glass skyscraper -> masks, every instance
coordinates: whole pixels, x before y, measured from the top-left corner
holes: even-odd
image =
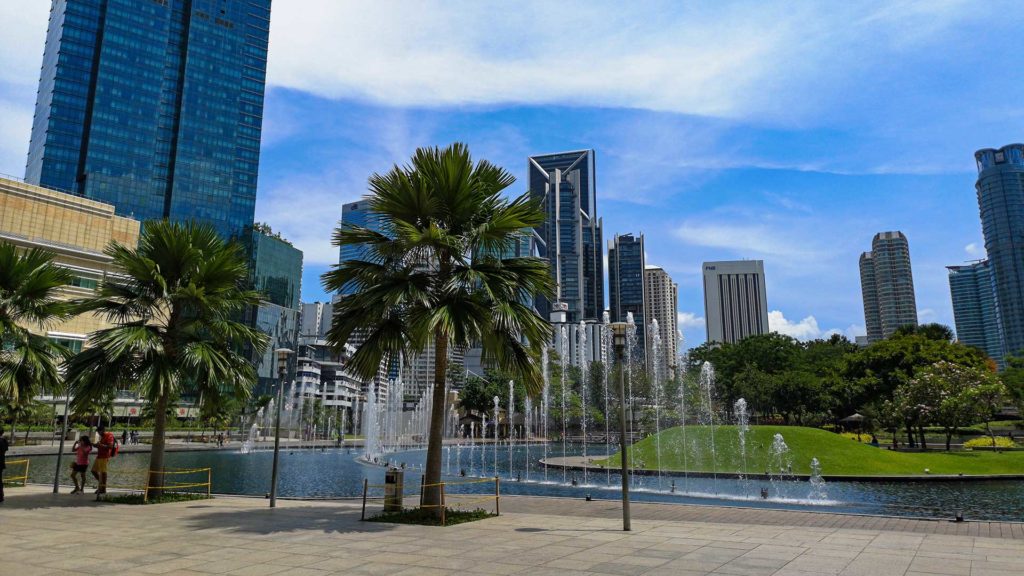
[[[275,234],[267,226],[258,225],[247,228],[240,238],[249,259],[249,286],[263,295],[264,301],[246,311],[246,323],[264,332],[270,337],[270,341],[262,357],[253,358],[257,371],[259,393],[268,393],[278,377],[274,350],[280,348],[297,350],[301,306],[300,299],[303,253],[286,240]],[[290,357],[289,378],[294,368],[294,354]]]
[[[26,181],[113,204],[118,214],[141,219],[196,220],[211,223],[225,237],[241,234],[253,221],[256,194],[271,0],[53,0],[38,92],[26,172]]]
[[[531,197],[540,201],[547,215],[545,222],[535,229],[538,240],[539,255],[549,261],[557,286],[557,298],[567,306],[567,321],[600,320],[604,306],[604,285],[602,223],[596,212],[596,188],[594,150],[584,150],[529,157],[528,161],[529,187]],[[548,299],[538,296],[535,301],[538,312],[545,318],[550,316],[552,304]]]
[[[364,198],[359,201],[343,204],[341,221],[342,225],[357,226],[380,232],[381,228],[379,216],[370,209],[370,200]],[[339,262],[344,262],[348,260],[364,260],[368,249],[360,245],[344,245],[339,248]],[[347,285],[340,290],[341,295],[350,295],[356,292],[355,286]]]
[[[608,246],[609,312],[611,322],[626,322],[628,313],[632,313],[636,327],[637,345],[638,349],[633,352],[634,356],[640,354],[646,359],[647,325],[644,270],[645,271],[644,235],[625,234],[615,236]]]
[[[1004,345],[1003,354],[1016,355],[1024,354],[1024,144],[1011,144],[998,149],[984,149],[976,152],[975,157],[979,173],[976,188],[985,246],[994,279]]]
[[[949,273],[949,283],[956,328],[957,338],[962,343],[980,348],[1001,367],[1003,366],[1003,345],[994,279],[989,261],[981,261],[959,266],[947,266]]]

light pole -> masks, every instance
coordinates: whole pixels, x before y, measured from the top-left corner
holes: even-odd
[[[626,436],[626,410],[624,354],[627,338],[626,334],[627,324],[623,322],[615,322],[610,325],[613,335],[614,346],[619,363],[620,372],[619,385],[619,393],[620,405],[619,409],[620,431],[620,460],[623,524],[623,531],[630,531],[629,484],[627,434]]]
[[[274,351],[277,357],[278,377],[279,375],[275,423],[275,436],[270,497],[270,508],[276,507],[277,486],[279,462],[280,432],[281,416],[281,406],[283,402],[283,391],[287,374],[287,369],[288,357],[294,352],[286,348],[279,348]]]

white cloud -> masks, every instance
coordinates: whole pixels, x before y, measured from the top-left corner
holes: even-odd
[[[834,334],[843,334],[852,340],[853,338],[852,332],[857,332],[861,327],[852,325],[845,330],[834,328],[823,330],[819,327],[817,320],[812,314],[798,321],[788,320],[780,310],[773,310],[768,313],[769,329],[774,332],[789,336],[801,341],[805,341],[829,337]]]
[[[687,221],[672,232],[676,237],[689,244],[707,247],[727,249],[741,256],[769,256],[791,260],[820,258],[824,254],[809,240],[794,237],[791,232],[782,231],[762,224],[742,224],[738,225]]]
[[[677,315],[679,329],[683,330],[690,329],[703,329],[705,326],[705,319],[703,316],[699,316],[695,313],[689,312],[678,312]]]
[[[964,251],[970,256],[974,258],[983,258],[985,255],[985,249],[974,242],[968,244],[964,247]]]
[[[920,324],[933,323],[938,321],[938,313],[934,309],[930,308],[922,308],[917,311],[918,317],[918,321]]]

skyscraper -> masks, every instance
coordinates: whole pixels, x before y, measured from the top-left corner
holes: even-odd
[[[960,342],[982,349],[1002,367],[1004,354],[1000,321],[995,290],[995,284],[989,260],[983,260],[966,265],[958,266],[948,266],[951,297],[956,327],[957,338]]]
[[[603,312],[604,290],[602,223],[596,212],[596,191],[594,150],[584,150],[529,157],[528,161],[529,187],[531,197],[541,202],[547,215],[545,222],[536,228],[539,245],[539,255],[549,261],[557,286],[556,299],[567,305],[567,321],[573,323],[582,320],[599,320]],[[545,318],[550,317],[552,301],[538,296],[535,301],[538,312]]]
[[[257,369],[259,391],[267,394],[278,378],[274,350],[280,348],[296,350],[298,345],[302,264],[303,253],[289,242],[273,232],[265,225],[256,225],[249,228],[241,237],[241,241],[249,258],[249,281],[252,288],[263,295],[264,301],[246,311],[246,323],[264,332],[270,337],[270,341],[262,357],[253,359]],[[294,367],[294,356],[290,358],[289,378]]]
[[[1004,354],[1018,355],[1024,352],[1024,144],[1011,144],[998,149],[984,149],[976,152],[975,156],[979,173],[976,187],[985,246],[995,283],[999,313],[1003,334]]]
[[[26,181],[113,204],[118,214],[143,219],[197,220],[213,224],[223,237],[239,235],[253,222],[257,183],[271,0],[53,0],[42,66],[26,170]]]
[[[675,372],[678,361],[679,338],[678,331],[678,286],[663,268],[655,266],[647,266],[644,271],[645,295],[646,306],[645,317],[649,320],[657,320],[662,347],[660,374],[665,378],[670,378]]]
[[[342,225],[357,226],[377,231],[381,230],[379,216],[370,209],[370,199],[364,198],[354,202],[343,204],[341,221]],[[362,260],[366,254],[367,250],[364,246],[350,245],[344,245],[339,248],[339,262],[350,260]],[[347,285],[340,290],[340,295],[350,295],[356,292],[355,286]]]
[[[609,300],[610,321],[615,322],[625,322],[629,313],[632,313],[636,328],[638,350],[633,353],[642,353],[647,359],[647,328],[649,320],[646,315],[644,271],[645,267],[644,235],[625,234],[615,236],[608,246]]]
[[[704,298],[707,342],[734,343],[749,336],[769,333],[764,268],[763,261],[758,260],[704,262],[703,268]]]
[[[890,337],[900,326],[917,325],[918,321],[908,241],[903,232],[891,231],[876,234],[872,241],[872,250],[861,255],[859,262],[868,342],[873,342]]]

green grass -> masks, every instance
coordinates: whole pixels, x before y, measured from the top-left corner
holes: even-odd
[[[791,452],[792,473],[809,475],[811,458],[818,458],[825,476],[846,475],[926,475],[925,468],[932,474],[1024,474],[1024,451],[1010,452],[951,452],[937,451],[922,453],[896,452],[846,439],[837,434],[814,428],[778,426],[751,426],[747,436],[747,455],[745,467],[740,453],[737,426],[717,426],[713,434],[719,472],[736,472],[742,469],[749,474],[763,474],[771,467],[769,450],[774,434],[782,434]],[[687,426],[685,430],[686,445],[691,449],[683,451],[684,427],[671,428],[658,435],[646,438],[631,447],[631,458],[637,468],[658,469],[657,441],[660,436],[663,469],[675,471],[714,472],[709,446],[710,432],[707,427]],[[621,457],[617,454],[606,460],[594,462],[608,466],[618,466]]]
[[[213,499],[205,494],[185,493],[168,493],[156,498],[144,499],[142,493],[136,494],[121,494],[110,496],[104,499],[105,502],[120,504],[140,505],[145,504],[157,504],[210,499]]]
[[[435,516],[433,510],[416,508],[414,509],[405,509],[400,512],[386,512],[370,517],[366,521],[406,524],[441,526],[441,520]],[[446,526],[486,519],[496,515],[482,509],[470,510],[456,510],[450,508],[446,509]]]

